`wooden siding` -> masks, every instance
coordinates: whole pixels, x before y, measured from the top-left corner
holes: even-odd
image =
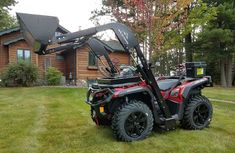
[[[65,58],[65,76],[68,81],[69,77],[69,74],[71,71],[72,75],[72,79],[76,80],[76,76],[75,61],[75,51],[73,50],[69,51],[67,51],[65,55],[64,54]]]
[[[22,40],[23,41],[19,41],[10,45],[9,46],[9,63],[13,63],[17,62],[17,49],[25,49],[30,50],[31,59],[31,63],[36,65],[37,67],[38,65],[40,77],[43,78],[46,70],[45,69],[45,61],[46,59],[50,61],[50,65],[53,67],[55,67],[59,70],[64,74],[65,74],[65,64],[64,60],[57,60],[56,54],[43,55],[39,55],[33,52],[33,51],[32,47],[29,47],[29,46],[26,42]]]
[[[89,54],[88,53],[88,49],[86,48],[79,48],[81,49],[77,49],[77,54],[76,58],[77,62],[77,79],[88,80],[93,80],[99,77],[102,77],[102,75],[99,71],[98,69],[93,68],[89,68],[88,65],[88,58]],[[111,53],[110,56],[111,60],[116,62],[118,68],[121,64],[124,64],[129,65],[130,63],[129,55],[126,53],[118,52],[114,52],[116,53]],[[105,62],[104,58],[101,59]],[[101,63],[99,62],[98,64],[100,65]]]
[[[28,45],[25,41],[21,40],[23,41],[19,41],[15,43],[9,45],[9,63],[16,63],[17,61],[17,50],[19,49],[30,50],[30,56],[31,60],[30,60],[32,64],[38,65],[38,61],[37,58],[38,60],[37,56],[39,56],[32,51],[33,49],[30,47]]]
[[[0,36],[0,73],[4,68],[9,62],[9,59],[8,46],[4,46],[3,43],[7,41],[15,38],[20,36],[20,32],[13,32],[15,33],[10,33],[6,35]]]
[[[65,74],[65,60],[58,60],[56,56],[58,55],[54,54],[49,54],[47,55],[38,55],[38,65],[39,71],[42,77],[44,77],[46,70],[45,62],[46,60],[50,61],[50,66],[55,67],[64,74]]]

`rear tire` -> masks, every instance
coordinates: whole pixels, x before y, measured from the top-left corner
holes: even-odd
[[[204,96],[200,95],[196,95],[196,96],[191,97],[185,109],[184,116],[181,122],[182,127],[186,129],[196,130],[200,130],[206,127],[208,127],[212,119],[213,109],[211,104],[209,100]]]
[[[131,101],[122,105],[115,113],[113,117],[112,123],[112,127],[114,135],[118,140],[125,141],[132,141],[141,140],[145,138],[151,133],[153,126],[153,116],[151,111],[147,105],[140,101],[134,100]]]

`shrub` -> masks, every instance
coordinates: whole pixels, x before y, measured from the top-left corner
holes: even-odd
[[[46,80],[48,85],[59,85],[60,83],[60,81],[62,74],[59,70],[54,67],[50,67],[47,69],[46,76]]]
[[[38,70],[36,66],[32,64],[27,63],[23,61],[16,63],[9,64],[3,72],[1,77],[2,83],[0,83],[4,86],[31,86],[37,81],[38,77]]]

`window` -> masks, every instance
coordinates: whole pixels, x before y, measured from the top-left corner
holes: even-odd
[[[17,49],[17,60],[18,62],[23,61],[28,62],[26,63],[30,63],[31,59],[31,57],[30,50],[24,49]]]
[[[55,34],[55,38],[58,39],[63,38],[60,36],[64,35],[60,32],[56,31]]]
[[[55,33],[55,37],[61,36],[63,34],[60,32],[56,31]]]
[[[97,64],[97,59],[93,53],[89,52],[88,66],[95,66],[96,68]]]
[[[51,62],[50,58],[46,58],[45,60],[44,58],[44,68],[45,72],[50,66],[51,68]]]
[[[60,55],[57,54],[56,57],[57,60],[60,61],[64,61],[64,56]]]

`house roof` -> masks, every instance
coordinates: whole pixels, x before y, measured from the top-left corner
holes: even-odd
[[[120,43],[119,41],[115,40],[108,40],[110,41],[105,41],[103,42],[114,50],[112,51],[119,52],[125,52],[124,48],[123,47]]]
[[[13,28],[7,29],[0,31],[0,36],[14,32],[16,32],[20,30],[20,27],[15,27]],[[57,31],[58,31],[64,34],[66,33],[70,33],[71,32],[62,26],[60,24],[57,29]]]
[[[15,38],[4,42],[3,45],[6,46],[13,43],[17,42],[21,40],[25,40],[24,39],[21,35],[21,37],[17,37]]]
[[[57,31],[59,31],[63,33],[63,34],[68,33],[69,33],[71,32],[62,26],[60,24],[59,27],[58,26]]]
[[[20,27],[15,27],[13,28],[12,28],[0,31],[0,36],[12,33],[13,32],[15,32],[20,31]],[[17,42],[21,40],[25,40],[24,39],[22,36],[18,36],[18,37],[13,38],[4,42],[3,43],[4,46],[6,46],[13,43]],[[59,25],[56,31],[63,33],[63,34],[70,33],[70,31],[63,27],[64,26]]]
[[[15,27],[13,28],[7,29],[0,31],[0,36],[14,32],[19,31],[21,29],[19,27]]]

